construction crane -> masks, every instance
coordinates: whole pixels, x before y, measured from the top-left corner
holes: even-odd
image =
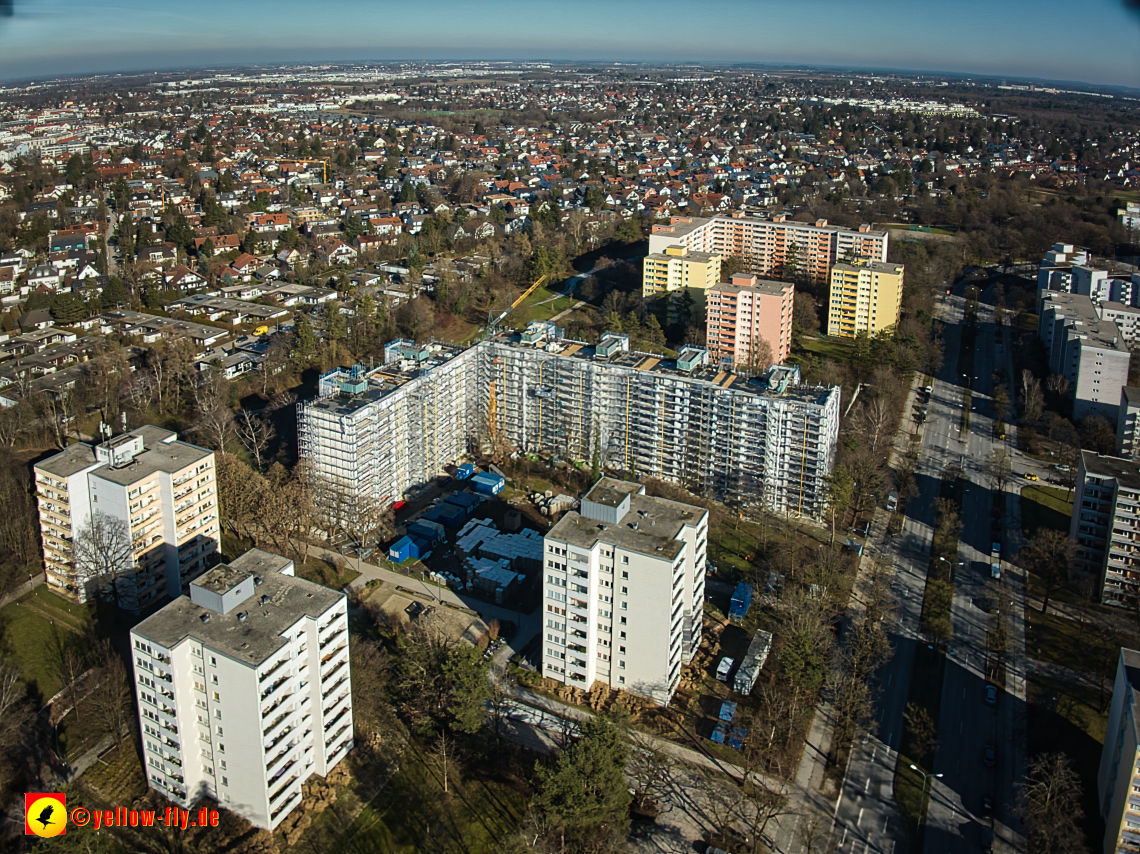
[[[512,302],[510,306],[497,316],[492,318],[493,310],[489,311],[487,327],[487,337],[494,335],[499,324],[507,315],[540,287],[547,278],[546,273],[537,279],[525,292]]]
[[[280,157],[278,158],[267,158],[271,162],[297,163],[300,164],[310,164],[321,163],[323,166],[322,175],[323,179],[321,183],[328,184],[328,172],[332,163],[329,158],[313,159],[309,159],[289,157]]]

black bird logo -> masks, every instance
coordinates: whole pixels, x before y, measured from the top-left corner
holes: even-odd
[[[38,817],[34,820],[40,823],[45,830],[48,826],[48,825],[54,823],[50,820],[54,810],[54,806],[48,805],[43,808]]]

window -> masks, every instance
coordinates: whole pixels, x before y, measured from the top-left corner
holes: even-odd
[[[622,562],[623,564],[627,564],[629,563],[629,559],[627,555],[623,555],[622,558]],[[623,573],[623,578],[628,577],[627,574]]]
[[[223,733],[223,728],[219,725],[217,728],[217,733],[220,737],[221,736],[225,733]]]
[[[219,692],[214,691],[216,692],[213,692],[213,697],[214,701],[220,701],[220,696]]]
[[[220,743],[219,742],[218,748],[219,752],[224,753],[225,749],[224,744]]]
[[[210,658],[210,665],[213,666],[217,666],[217,661],[216,657],[212,656]]]
[[[218,678],[216,674],[215,674],[211,676],[212,680],[212,684],[216,685],[220,684],[218,682]]]
[[[627,651],[625,646],[619,646],[619,652],[623,654]],[[624,632],[622,636],[624,639]]]
[[[622,575],[622,579],[624,580],[628,580],[628,572],[623,570]]]
[[[623,676],[619,676],[619,683],[621,684],[625,684],[625,677]]]
[[[623,625],[627,625],[627,618],[623,616],[621,617],[620,618],[620,624]],[[624,636],[624,632],[622,636],[623,638]]]
[[[628,593],[628,589],[626,586],[622,586],[621,591],[622,595],[627,595]]]
[[[626,639],[626,632],[622,630],[619,634],[620,639]]]
[[[228,777],[223,775],[222,780],[222,785],[228,787]]]

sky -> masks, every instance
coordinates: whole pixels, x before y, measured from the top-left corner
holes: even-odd
[[[913,70],[1140,87],[1140,0],[836,0],[420,0],[194,0],[190,3],[167,0],[0,0],[0,81],[78,74],[144,71],[269,63],[470,59],[776,63],[824,67]]]

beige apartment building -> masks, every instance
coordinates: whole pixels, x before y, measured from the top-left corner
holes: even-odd
[[[89,531],[93,519],[109,529],[117,519],[131,544],[131,559],[117,581],[117,601],[125,608],[136,610],[168,597],[177,598],[209,565],[213,554],[218,551],[220,527],[214,452],[176,439],[176,433],[153,426],[145,426],[95,445],[77,443],[34,467],[47,583],[55,592],[85,602],[100,584],[75,558],[74,543]]]
[[[643,261],[643,297],[650,298],[685,289],[689,289],[698,304],[704,304],[703,295],[720,280],[721,257],[716,254],[693,250],[680,244],[668,246],[661,252],[648,255]]]
[[[828,335],[854,338],[860,331],[873,335],[897,325],[900,319],[904,266],[860,258],[850,261],[838,262],[831,268],[828,319]]]
[[[810,223],[789,221],[783,216],[776,216],[769,220],[746,216],[741,211],[711,218],[673,217],[669,224],[654,225],[649,240],[649,255],[663,252],[671,245],[682,245],[690,250],[740,258],[743,270],[764,277],[793,280],[799,277],[813,284],[827,284],[832,265],[843,259],[865,258],[880,262],[887,261],[888,235],[886,231],[875,231],[865,224],[856,229],[833,226],[823,219]]]
[[[764,371],[773,363],[782,363],[791,352],[794,297],[794,288],[791,282],[761,280],[754,274],[737,273],[732,276],[730,282],[718,284],[709,290],[707,312],[707,345],[711,363],[736,370],[745,369]],[[770,353],[767,359],[760,359],[766,344]]]

